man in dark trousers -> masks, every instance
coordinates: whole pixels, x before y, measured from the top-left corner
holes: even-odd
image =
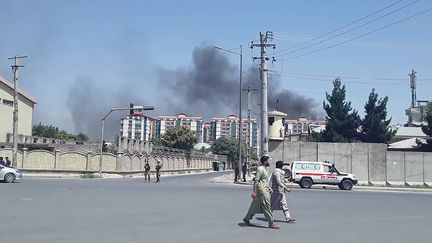
[[[7,167],[11,167],[12,165],[12,164],[8,157],[6,157],[6,163],[5,164]]]
[[[239,168],[237,161],[236,161],[234,165],[234,169],[235,173],[234,183],[236,183],[239,178],[240,173]]]
[[[156,183],[159,183],[160,181],[160,169],[162,168],[163,164],[163,162],[162,164],[159,158],[157,161],[157,163],[155,168],[156,170]]]
[[[3,157],[0,157],[0,165],[6,166],[5,165],[5,160],[4,162]]]
[[[144,168],[145,182],[148,182],[146,181],[150,182],[150,166],[147,159],[146,160]]]
[[[243,162],[242,167],[242,172],[243,182],[246,182],[246,177],[247,167],[247,163],[245,162]]]

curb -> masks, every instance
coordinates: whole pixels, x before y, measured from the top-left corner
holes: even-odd
[[[423,193],[432,194],[432,188],[424,188],[396,187],[374,186],[366,186],[358,185],[354,186],[352,191],[364,191],[387,192],[392,192],[413,193]],[[213,178],[210,180],[214,183],[219,183],[228,184],[236,186],[252,186],[254,181],[249,181],[245,182],[241,181],[235,182],[237,183],[232,182],[233,175],[229,176],[225,176],[226,178]],[[312,187],[312,189],[325,189],[335,191],[341,191],[337,186],[329,185],[323,185],[317,184]],[[298,185],[293,183],[288,183],[287,187],[298,190],[309,190],[307,189],[301,189]]]
[[[27,179],[114,179],[137,178],[144,178],[143,173],[103,173],[102,178],[85,178],[81,177],[83,173],[78,172],[72,173],[71,172],[67,173],[55,173],[53,172],[49,173],[27,172],[23,173],[24,180]],[[180,176],[195,175],[202,174],[213,173],[213,171],[202,169],[203,170],[179,171],[162,171],[160,175],[169,177],[174,176]],[[151,172],[151,176],[155,174],[155,172]],[[86,174],[90,172],[84,173]]]

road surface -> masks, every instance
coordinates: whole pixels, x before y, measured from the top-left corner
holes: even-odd
[[[327,190],[319,189],[306,190],[298,189],[288,194],[288,203],[292,213],[297,219],[296,224],[287,224],[280,222],[281,230],[266,229],[267,223],[260,214],[252,222],[263,227],[247,227],[241,222],[249,206],[251,187],[246,186],[212,183],[209,179],[220,174],[209,174],[172,177],[162,177],[161,183],[144,183],[142,179],[28,179],[20,183],[8,184],[0,183],[0,242],[56,242],[116,242],[207,242],[296,242],[300,243],[309,242],[432,242],[432,194]],[[282,220],[284,215],[280,212],[275,212],[275,219]]]

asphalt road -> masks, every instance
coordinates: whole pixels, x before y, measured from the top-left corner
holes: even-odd
[[[246,227],[241,221],[249,206],[251,187],[247,186],[221,184],[209,182],[209,178],[218,174],[208,174],[163,178],[161,183],[143,183],[142,179],[29,179],[21,183],[10,184],[0,183],[0,242],[56,242],[165,242],[282,242],[409,242],[432,242],[432,195],[428,194],[326,190],[319,189],[305,190],[295,190],[288,194],[288,201],[292,214],[298,219],[295,224],[278,223],[282,229],[274,230],[266,228],[267,224],[259,214],[253,222],[263,227]],[[282,212],[275,212],[275,219],[283,220]]]

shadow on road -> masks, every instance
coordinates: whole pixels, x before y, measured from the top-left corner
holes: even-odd
[[[274,222],[277,223],[286,223],[286,221],[284,220],[278,220],[274,219]],[[267,222],[267,220],[265,218],[257,217],[256,218],[257,220]],[[290,224],[295,224],[295,222],[290,222]]]
[[[241,227],[247,227],[262,228],[269,228],[261,225],[257,225],[252,223],[249,225],[246,224],[242,222],[237,224]]]

